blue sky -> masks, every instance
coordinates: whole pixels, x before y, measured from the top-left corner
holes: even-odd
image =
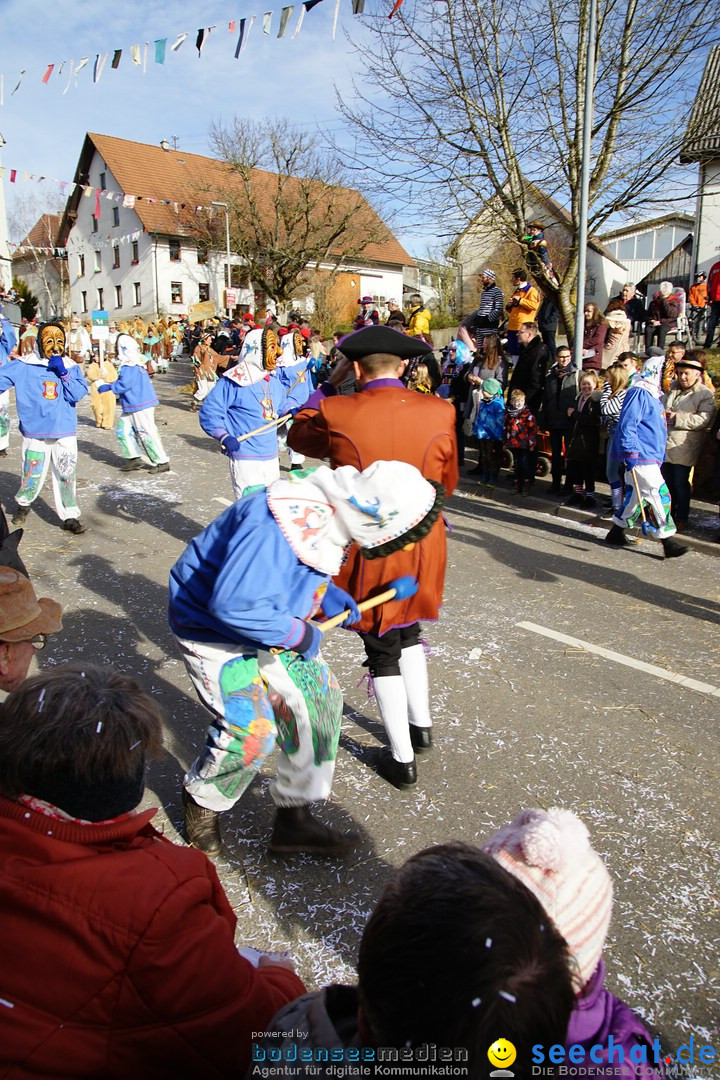
[[[123,0],[117,5],[39,0],[1,0],[0,72],[4,75],[4,104],[0,111],[0,131],[6,140],[1,163],[19,174],[14,186],[5,173],[5,191],[9,217],[18,198],[33,197],[46,208],[45,193],[55,197],[56,184],[21,183],[22,171],[63,180],[72,179],[85,132],[92,131],[154,144],[177,135],[180,149],[200,154],[209,152],[206,133],[212,121],[231,119],[235,114],[254,117],[283,116],[308,127],[324,125],[341,135],[345,127],[335,111],[334,87],[350,94],[353,60],[345,35],[348,31],[356,42],[363,35],[362,19],[352,15],[351,0],[341,0],[336,41],[331,40],[334,0],[325,0],[306,15],[299,37],[292,39],[300,8],[297,1],[284,39],[277,38],[282,0],[194,3],[178,0],[172,5],[156,0]],[[229,21],[258,16],[240,60],[233,59],[238,33],[228,33]],[[146,75],[131,63],[130,45],[150,42]],[[90,62],[66,91],[70,61],[86,56]],[[154,63],[154,39],[168,37],[167,57],[164,66]],[[93,85],[92,74],[96,53],[111,52],[99,82]],[[217,24],[198,57],[195,42],[197,29]],[[367,9],[383,17],[389,0],[368,0]],[[262,13],[273,10],[271,35],[262,34]],[[170,53],[170,44],[181,31],[189,35],[176,54]],[[110,70],[113,49],[124,50],[119,69]],[[57,65],[46,86],[41,80],[49,63]],[[27,69],[19,90],[10,96],[23,68]],[[412,248],[414,243],[398,229],[396,234]],[[57,75],[62,61],[66,61],[62,76]]]

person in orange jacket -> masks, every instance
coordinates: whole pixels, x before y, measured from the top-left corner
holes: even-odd
[[[513,271],[512,276],[515,288],[505,308],[508,314],[507,333],[507,350],[513,365],[517,362],[519,351],[518,331],[524,323],[534,321],[541,302],[541,297],[538,289],[527,281],[527,273],[522,267]]]

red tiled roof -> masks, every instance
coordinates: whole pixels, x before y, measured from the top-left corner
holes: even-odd
[[[217,159],[173,149],[166,151],[160,147],[88,132],[75,176],[76,183],[86,183],[93,147],[98,151],[124,193],[144,196],[135,202],[134,209],[146,231],[175,236],[192,235],[194,206],[206,206],[214,199],[221,199],[237,183],[229,166]],[[362,249],[362,260],[391,264],[414,265],[414,261],[361,195],[349,188],[340,188],[343,206],[357,204],[359,217],[376,239]],[[278,180],[277,174],[252,169],[252,179],[260,212],[271,212],[273,196]],[[80,195],[77,189],[70,198],[63,221],[63,234],[68,235]],[[160,200],[171,200],[171,205],[146,201],[147,197]]]
[[[58,237],[61,221],[61,214],[43,214],[38,220],[25,238],[21,241],[20,246],[45,247],[53,247],[58,246]]]

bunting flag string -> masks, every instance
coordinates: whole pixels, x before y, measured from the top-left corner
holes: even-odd
[[[142,236],[146,234],[147,230],[141,228],[118,237],[106,236],[102,239],[93,236],[92,242],[82,241],[70,242],[67,247],[58,247],[8,242],[8,245],[14,253],[25,254],[32,253],[62,257],[87,253],[103,248],[126,245],[135,242]]]
[[[147,72],[149,54],[155,64],[162,65],[166,64],[169,37],[162,37],[152,42],[137,42],[126,48],[107,49],[96,53],[92,69],[92,81],[96,85],[100,80],[110,55],[110,70],[118,70],[124,53],[129,53],[132,66],[141,68],[144,76]],[[78,60],[70,59],[46,64],[40,77],[43,85],[50,85],[62,77],[67,66],[68,73],[63,95],[67,93],[74,81],[77,89],[79,75],[90,62],[90,56],[84,56]],[[230,20],[226,30],[231,34],[238,34],[234,55],[237,60],[245,47],[256,16]],[[203,55],[203,50],[217,25],[196,30],[195,44],[199,60]],[[324,0],[305,0],[301,5],[297,23],[291,37],[295,38],[299,35],[305,15]],[[285,37],[289,21],[295,9],[295,5],[288,5],[281,8],[277,38]],[[189,30],[178,34],[169,46],[170,53],[177,53],[190,34]],[[261,16],[263,33],[270,36],[273,11],[266,11]],[[332,37],[335,41],[341,0],[336,0],[332,23]],[[361,15],[364,11],[364,0],[351,0],[353,15]],[[27,73],[27,69],[22,69],[10,97],[18,91]],[[4,75],[0,73],[0,107],[4,106]],[[395,14],[403,0],[395,0],[389,17]]]

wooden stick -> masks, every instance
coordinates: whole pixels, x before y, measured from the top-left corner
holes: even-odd
[[[291,414],[287,414],[262,426],[250,432],[238,437],[238,442],[245,441],[251,437],[264,432],[274,427],[278,427],[291,419]]]
[[[632,468],[631,471],[637,499],[640,507],[643,525],[642,531],[645,535],[647,532],[647,521],[642,499],[634,468]]]
[[[361,602],[357,605],[359,610],[362,612],[373,608],[391,600],[395,597],[397,590],[393,588]],[[350,613],[349,608],[335,616],[321,623],[313,623],[323,634],[339,625],[347,618]]]

